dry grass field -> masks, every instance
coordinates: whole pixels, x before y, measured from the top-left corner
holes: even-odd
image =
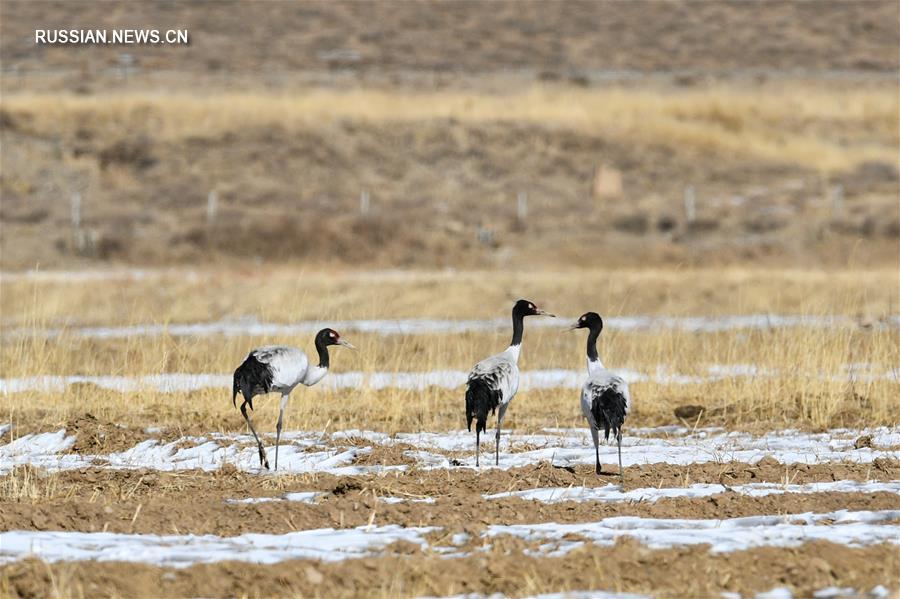
[[[517,296],[528,296],[561,316],[530,331],[521,366],[523,370],[582,369],[583,338],[564,329],[582,312],[594,308],[609,318],[646,314],[666,316],[799,315],[812,318],[844,315],[834,327],[738,328],[704,332],[660,326],[620,331],[609,324],[601,342],[610,365],[643,373],[669,372],[702,377],[712,367],[747,364],[774,375],[707,380],[693,384],[655,379],[634,384],[641,398],[633,418],[642,426],[677,422],[672,411],[681,404],[703,404],[705,422],[749,429],[789,424],[815,428],[893,424],[898,416],[896,375],[856,380],[847,377],[847,365],[863,364],[873,373],[890,373],[900,360],[893,287],[883,284],[895,274],[891,270],[833,273],[769,272],[742,269],[680,272],[614,271],[496,275],[480,272],[428,273],[301,273],[279,268],[256,275],[205,270],[188,277],[184,271],[150,271],[137,280],[74,281],[21,278],[2,282],[4,334],[1,364],[5,378],[20,378],[44,375],[143,376],[171,373],[230,373],[251,347],[270,343],[311,344],[311,332],[283,335],[249,331],[220,335],[143,334],[127,327],[160,324],[172,327],[200,322],[241,322],[254,315],[262,324],[327,323],[417,318],[436,319],[501,319],[499,330],[386,335],[352,330],[344,332],[361,350],[357,353],[339,351],[335,359],[337,371],[398,372],[466,371],[479,357],[501,350],[508,338],[508,307]],[[226,406],[227,391],[202,390],[159,398],[155,393],[123,394],[84,384],[48,396],[38,392],[15,394],[8,403],[9,419],[45,428],[62,425],[85,410],[107,421],[138,426],[172,425],[185,430],[234,430],[242,424]],[[305,430],[367,426],[389,431],[452,429],[462,425],[459,389],[373,389],[364,387],[355,389],[313,390],[295,398],[296,424]],[[574,392],[537,389],[517,399],[522,409],[510,414],[512,426],[534,431],[546,426],[577,426],[580,419]],[[115,336],[84,336],[84,327],[126,327]],[[274,401],[259,410],[264,421],[273,418]]]
[[[133,270],[5,275],[0,280],[3,315],[0,360],[4,386],[0,529],[76,536],[31,541],[31,547],[65,547],[87,533],[81,551],[99,551],[93,561],[15,561],[1,567],[0,592],[5,596],[195,596],[422,596],[476,591],[525,596],[560,590],[607,589],[667,596],[705,596],[725,590],[760,591],[787,584],[796,592],[813,592],[835,582],[858,589],[897,584],[896,549],[889,542],[851,549],[837,540],[809,542],[789,551],[772,544],[711,555],[703,545],[647,547],[624,536],[610,546],[588,544],[561,557],[542,554],[555,543],[494,533],[492,528],[536,521],[576,527],[608,518],[633,517],[659,523],[674,518],[752,518],[778,514],[896,513],[897,431],[900,348],[891,270],[823,271],[729,269],[513,272],[314,272],[281,267],[262,270]],[[563,330],[581,311],[594,308],[608,317],[599,351],[609,367],[650,375],[631,384],[636,405],[626,428],[626,452],[650,452],[628,460],[622,492],[645,499],[549,502],[491,495],[540,489],[582,489],[578,493],[609,493],[620,488],[565,452],[587,452],[576,389],[564,382],[523,388],[508,412],[499,470],[469,469],[472,439],[463,429],[463,391],[459,385],[374,385],[377,375],[461,370],[507,344],[509,304],[522,294],[560,315],[559,321],[527,322],[522,371],[583,371],[583,335]],[[290,325],[348,323],[344,334],[360,351],[333,351],[332,379],[361,372],[362,384],[296,390],[288,409],[280,475],[262,476],[239,413],[231,406],[228,374],[251,346],[286,342],[310,349],[311,332],[254,332],[254,325]],[[321,561],[296,548],[275,565],[220,561],[195,564],[186,534],[211,535],[236,544],[243,534],[298,535],[293,547],[305,547],[305,531],[334,528],[366,539],[406,534],[369,557]],[[114,544],[156,538],[142,535],[169,535],[188,566],[116,563]],[[470,330],[386,335],[359,322],[443,322],[476,322]],[[160,391],[152,381],[176,373],[221,375],[196,389]],[[257,399],[254,419],[269,446],[278,404],[274,397]],[[47,374],[100,377],[53,388],[10,387]],[[179,326],[232,323],[231,333],[183,333]],[[732,325],[731,316],[772,315],[769,325]],[[717,331],[670,324],[689,317],[722,325]],[[125,390],[109,386],[110,376],[145,381]],[[781,326],[778,317],[808,318],[807,325]],[[455,546],[459,557],[441,558],[438,547]],[[675,409],[701,405],[702,411],[679,417]],[[754,486],[786,495],[747,495]],[[558,543],[582,542],[584,532],[570,534]],[[872,522],[872,533],[877,538],[891,527]],[[495,576],[471,577],[484,563]],[[671,494],[669,499],[646,499],[656,489]],[[828,485],[857,485],[853,490],[829,491]],[[63,429],[69,441],[53,451]],[[212,447],[224,457],[201,458]],[[313,493],[310,503],[288,498]],[[630,329],[628,317],[648,324]],[[826,565],[806,567],[814,557]]]
[[[543,84],[509,92],[352,90],[263,91],[252,93],[124,92],[86,95],[7,93],[3,106],[5,161],[2,250],[7,267],[54,267],[112,262],[150,265],[216,263],[246,260],[382,267],[555,267],[588,265],[599,259],[613,266],[741,264],[824,264],[841,267],[895,263],[900,217],[896,201],[899,97],[895,85],[791,82],[754,86],[736,83],[681,88],[664,85],[589,89]],[[73,228],[71,196],[81,197],[79,225]],[[527,216],[517,216],[518,195],[527,195]],[[360,194],[371,196],[369,212],[361,213]],[[210,218],[208,198],[215,192],[218,208]],[[696,206],[690,214],[684,202],[689,188]],[[53,226],[50,239],[35,234]]]

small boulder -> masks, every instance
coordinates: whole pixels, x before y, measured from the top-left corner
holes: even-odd
[[[674,411],[675,416],[680,419],[694,419],[704,412],[705,408],[700,405],[685,405],[683,406],[678,406]]]
[[[863,435],[854,440],[854,449],[873,448],[873,439],[871,435]]]

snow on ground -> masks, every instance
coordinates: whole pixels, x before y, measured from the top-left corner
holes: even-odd
[[[650,548],[658,549],[682,545],[709,544],[711,551],[716,553],[743,550],[766,546],[795,547],[807,542],[823,540],[838,544],[857,546],[881,543],[892,543],[900,545],[900,525],[882,523],[900,518],[900,510],[850,512],[845,510],[822,514],[809,513],[790,515],[745,517],[721,520],[711,519],[658,519],[635,517],[613,517],[594,522],[572,524],[548,523],[516,525],[493,525],[482,535],[487,539],[501,535],[513,535],[530,541],[539,540],[547,541],[537,553],[542,555],[561,556],[582,545],[583,541],[563,540],[568,535],[577,535],[597,545],[613,545],[619,537],[630,537]]]
[[[352,529],[319,529],[302,531],[279,535],[251,533],[233,537],[221,537],[213,535],[159,535],[65,532],[15,531],[0,533],[0,565],[28,557],[37,557],[47,562],[93,560],[146,563],[174,567],[185,567],[199,563],[210,563],[228,560],[270,564],[292,559],[308,559],[332,561],[369,556],[393,542],[406,541],[427,548],[424,535],[436,529],[427,527],[407,528],[395,525],[377,527],[363,527]]]
[[[289,324],[261,322],[252,316],[238,319],[181,324],[152,323],[107,327],[78,327],[41,329],[21,328],[8,331],[9,337],[39,335],[51,338],[65,334],[73,337],[103,339],[163,336],[290,336],[312,334],[327,325],[343,332],[361,332],[385,335],[445,334],[505,330],[509,325],[509,317],[489,319],[438,319],[434,318],[366,319],[335,321],[301,321]],[[832,329],[859,326],[855,320],[847,316],[833,315],[818,316],[806,315],[751,314],[715,316],[660,316],[646,315],[612,316],[604,319],[610,329],[624,332],[662,329],[695,332],[710,333],[733,330],[766,330],[786,328]],[[575,316],[536,320],[528,326],[535,328],[563,328],[570,322],[575,321]],[[872,324],[876,328],[900,328],[900,315],[893,315]]]
[[[821,433],[803,433],[791,429],[759,435],[710,429],[681,434],[676,430],[666,429],[667,437],[644,437],[626,436],[623,441],[622,460],[625,466],[659,463],[682,465],[697,463],[738,461],[752,464],[768,456],[784,464],[798,463],[811,464],[837,462],[870,463],[878,457],[900,459],[900,451],[877,448],[899,445],[900,427],[864,430],[839,429]],[[0,475],[18,466],[28,464],[52,470],[61,470],[97,466],[118,469],[151,469],[169,471],[197,469],[211,471],[228,464],[249,472],[260,472],[257,450],[251,436],[217,433],[202,437],[184,437],[166,444],[150,438],[125,451],[102,455],[65,454],[74,445],[74,438],[60,431],[26,435],[0,447]],[[325,472],[340,475],[375,473],[406,469],[406,465],[353,466],[359,456],[372,452],[370,447],[354,447],[360,440],[379,445],[403,444],[413,447],[404,453],[425,469],[460,467],[474,467],[474,436],[466,431],[439,433],[401,433],[391,436],[381,432],[349,430],[328,434],[299,431],[284,432],[279,450],[279,473]],[[540,434],[507,433],[502,437],[499,468],[504,469],[550,462],[555,466],[594,465],[594,451],[586,429],[550,429]],[[608,467],[617,466],[616,446],[601,445],[600,461]],[[872,435],[877,447],[854,448],[854,440],[864,434]],[[264,435],[270,461],[274,459],[273,435]],[[492,457],[486,449],[483,468],[494,468]],[[655,429],[642,429],[652,435]]]
[[[754,497],[776,494],[794,493],[805,494],[833,492],[864,493],[886,492],[900,495],[900,481],[880,482],[861,482],[847,480],[829,482],[802,484],[753,483],[749,484],[727,486],[719,484],[696,484],[680,488],[642,488],[623,492],[620,485],[610,484],[603,487],[574,487],[542,488],[485,495],[484,498],[490,500],[515,497],[527,500],[534,500],[546,503],[554,503],[566,501],[587,502],[648,502],[652,503],[664,498],[694,498],[707,497],[728,492]]]
[[[293,492],[287,493],[279,497],[253,497],[241,499],[227,499],[224,503],[233,504],[249,504],[264,503],[282,501],[289,501],[312,504],[315,504],[319,498],[327,495],[328,493],[311,491],[305,492]]]
[[[594,591],[570,591],[555,593],[550,593],[523,597],[523,599],[651,599],[646,595],[640,595],[608,591],[592,590]],[[486,595],[479,593],[464,594],[440,597],[433,597],[423,596],[416,599],[507,599],[507,596],[501,593],[495,593],[490,595]]]
[[[103,375],[46,375],[17,378],[0,379],[0,393],[12,393],[28,391],[61,392],[71,385],[88,384],[101,388],[126,393],[149,390],[163,393],[186,392],[204,389],[232,389],[232,375],[208,373],[167,373],[153,375],[131,376]],[[321,382],[320,387],[336,390],[362,387],[376,390],[390,388],[422,390],[432,387],[454,389],[464,386],[468,376],[467,371],[438,370],[418,372],[365,372],[355,371],[332,374]],[[677,385],[698,384],[730,379],[751,378],[771,378],[779,375],[777,371],[750,364],[707,365],[705,374],[686,374],[674,372],[664,365],[659,365],[653,373],[645,373],[630,369],[615,369],[616,373],[629,383],[648,382]],[[584,382],[585,372],[579,369],[547,369],[521,372],[520,389],[580,389]],[[844,367],[843,372],[809,374],[809,378],[866,382],[877,380],[900,381],[900,368],[879,369],[869,365],[849,364]]]
[[[250,436],[237,436],[225,440],[222,435],[215,435],[212,439],[187,437],[168,443],[162,443],[152,439],[141,442],[129,450],[102,455],[63,454],[74,444],[75,437],[65,435],[64,429],[52,433],[30,434],[19,438],[9,444],[0,446],[0,474],[6,474],[17,466],[30,465],[45,468],[52,471],[98,466],[113,469],[151,469],[163,471],[197,470],[214,471],[229,463],[242,470],[253,472],[260,471],[258,453],[255,445],[248,445]],[[298,443],[282,444],[279,449],[279,472],[290,473],[324,472],[339,475],[354,475],[407,469],[402,465],[368,466],[352,466],[353,462],[360,456],[371,452],[371,448],[326,449],[322,444],[322,451],[309,451],[313,444],[309,439],[300,439]],[[274,446],[266,450],[270,460],[274,460]],[[283,435],[288,439],[296,435]]]
[[[525,599],[651,599],[648,595],[593,590],[591,591],[570,591],[544,594],[526,597]],[[871,599],[887,599],[891,595],[890,590],[883,586],[879,585],[866,592],[850,588],[829,587],[815,591],[812,595],[814,599],[864,598]],[[755,594],[754,599],[793,599],[793,593],[787,587],[779,587],[769,591]],[[506,599],[505,595],[498,593],[487,595],[476,593],[450,596],[440,598],[422,597],[417,599]],[[721,599],[745,599],[749,596],[733,592],[722,592]]]
[[[137,562],[176,567],[230,560],[269,564],[290,559],[312,559],[332,561],[368,556],[396,541],[409,541],[427,550],[426,534],[440,529],[423,527],[411,528],[390,525],[350,529],[317,529],[278,535],[253,533],[232,537],[209,535],[158,535],[68,532],[14,531],[0,533],[0,564],[35,556],[48,562],[88,560]],[[518,525],[492,525],[481,535],[484,542],[502,535],[513,535],[529,540],[546,541],[536,553],[543,555],[562,555],[586,542],[611,546],[619,536],[633,537],[650,548],[664,548],[681,545],[710,544],[712,552],[727,552],[765,546],[790,547],[817,540],[853,546],[859,546],[886,542],[900,544],[900,526],[883,523],[900,518],[900,510],[851,512],[842,510],[823,514],[810,513],[781,516],[759,516],[719,520],[656,519],[635,517],[608,518],[595,522],[572,524],[545,523]],[[578,535],[586,541],[565,540],[566,535]],[[444,556],[458,556],[459,552],[449,553],[439,551],[433,548]]]
[[[900,451],[867,448],[855,449],[852,442],[861,435],[869,434],[890,447],[900,429],[881,427],[873,430],[853,431],[843,429],[820,433],[802,433],[795,430],[783,430],[758,436],[737,432],[715,432],[703,431],[678,437],[650,438],[627,436],[623,439],[622,460],[625,466],[659,463],[683,465],[695,463],[738,461],[752,464],[768,456],[784,464],[798,463],[811,464],[844,461],[867,464],[880,457],[900,459]],[[548,461],[557,466],[594,465],[594,453],[588,431],[584,429],[575,429],[562,434],[504,435],[501,440],[499,468],[505,469]],[[465,431],[442,433],[399,434],[391,438],[375,433],[345,431],[347,435],[358,435],[373,442],[410,444],[417,449],[406,452],[407,457],[417,460],[422,468],[449,468],[453,466],[475,467],[474,435]],[[600,445],[600,464],[617,467],[617,452],[614,445]],[[482,468],[495,468],[493,458],[485,450]],[[510,449],[521,445],[538,448],[510,453]],[[432,450],[462,452],[460,456],[452,457]]]

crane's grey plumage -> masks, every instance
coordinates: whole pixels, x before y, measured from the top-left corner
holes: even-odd
[[[260,464],[268,470],[269,466],[265,450],[257,434],[246,408],[253,409],[252,401],[255,396],[275,392],[282,394],[279,415],[276,426],[276,446],[275,467],[277,471],[280,438],[284,412],[287,406],[290,394],[297,385],[313,386],[327,374],[329,366],[328,345],[341,345],[353,349],[352,345],[342,339],[337,332],[329,328],[324,328],[317,333],[315,340],[319,361],[317,365],[312,366],[305,352],[295,347],[277,345],[260,347],[251,351],[234,373],[233,384],[233,403],[236,407],[236,397],[240,392],[244,400],[240,408],[241,412],[256,440],[259,452]]]
[[[611,431],[617,440],[620,478],[624,479],[621,454],[621,429],[631,407],[630,393],[626,381],[606,368],[600,360],[596,347],[596,342],[603,327],[602,319],[597,313],[590,312],[581,316],[571,329],[586,328],[590,330],[587,342],[587,363],[588,377],[582,388],[580,401],[583,414],[589,424],[595,449],[596,473],[601,475],[601,467],[599,459],[599,431],[602,426],[607,442]]]
[[[487,416],[499,410],[497,429],[495,439],[495,462],[499,465],[499,441],[502,422],[509,404],[517,392],[519,384],[519,372],[517,364],[519,358],[524,327],[524,317],[534,315],[553,315],[537,308],[531,301],[520,299],[514,306],[512,311],[513,333],[511,343],[505,351],[478,362],[473,368],[467,380],[466,403],[467,430],[471,431],[472,420],[476,421],[476,465],[480,467],[480,434],[486,431]]]

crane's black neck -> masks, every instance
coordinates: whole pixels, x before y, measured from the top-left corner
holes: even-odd
[[[329,366],[329,356],[328,347],[324,339],[316,337],[315,345],[319,358],[319,362],[318,367],[327,369]]]
[[[588,360],[592,362],[598,361],[599,357],[596,344],[601,331],[600,327],[591,327],[587,340],[586,351]]]
[[[524,318],[525,314],[514,306],[512,313],[513,333],[510,346],[517,346],[521,345],[524,331]]]

